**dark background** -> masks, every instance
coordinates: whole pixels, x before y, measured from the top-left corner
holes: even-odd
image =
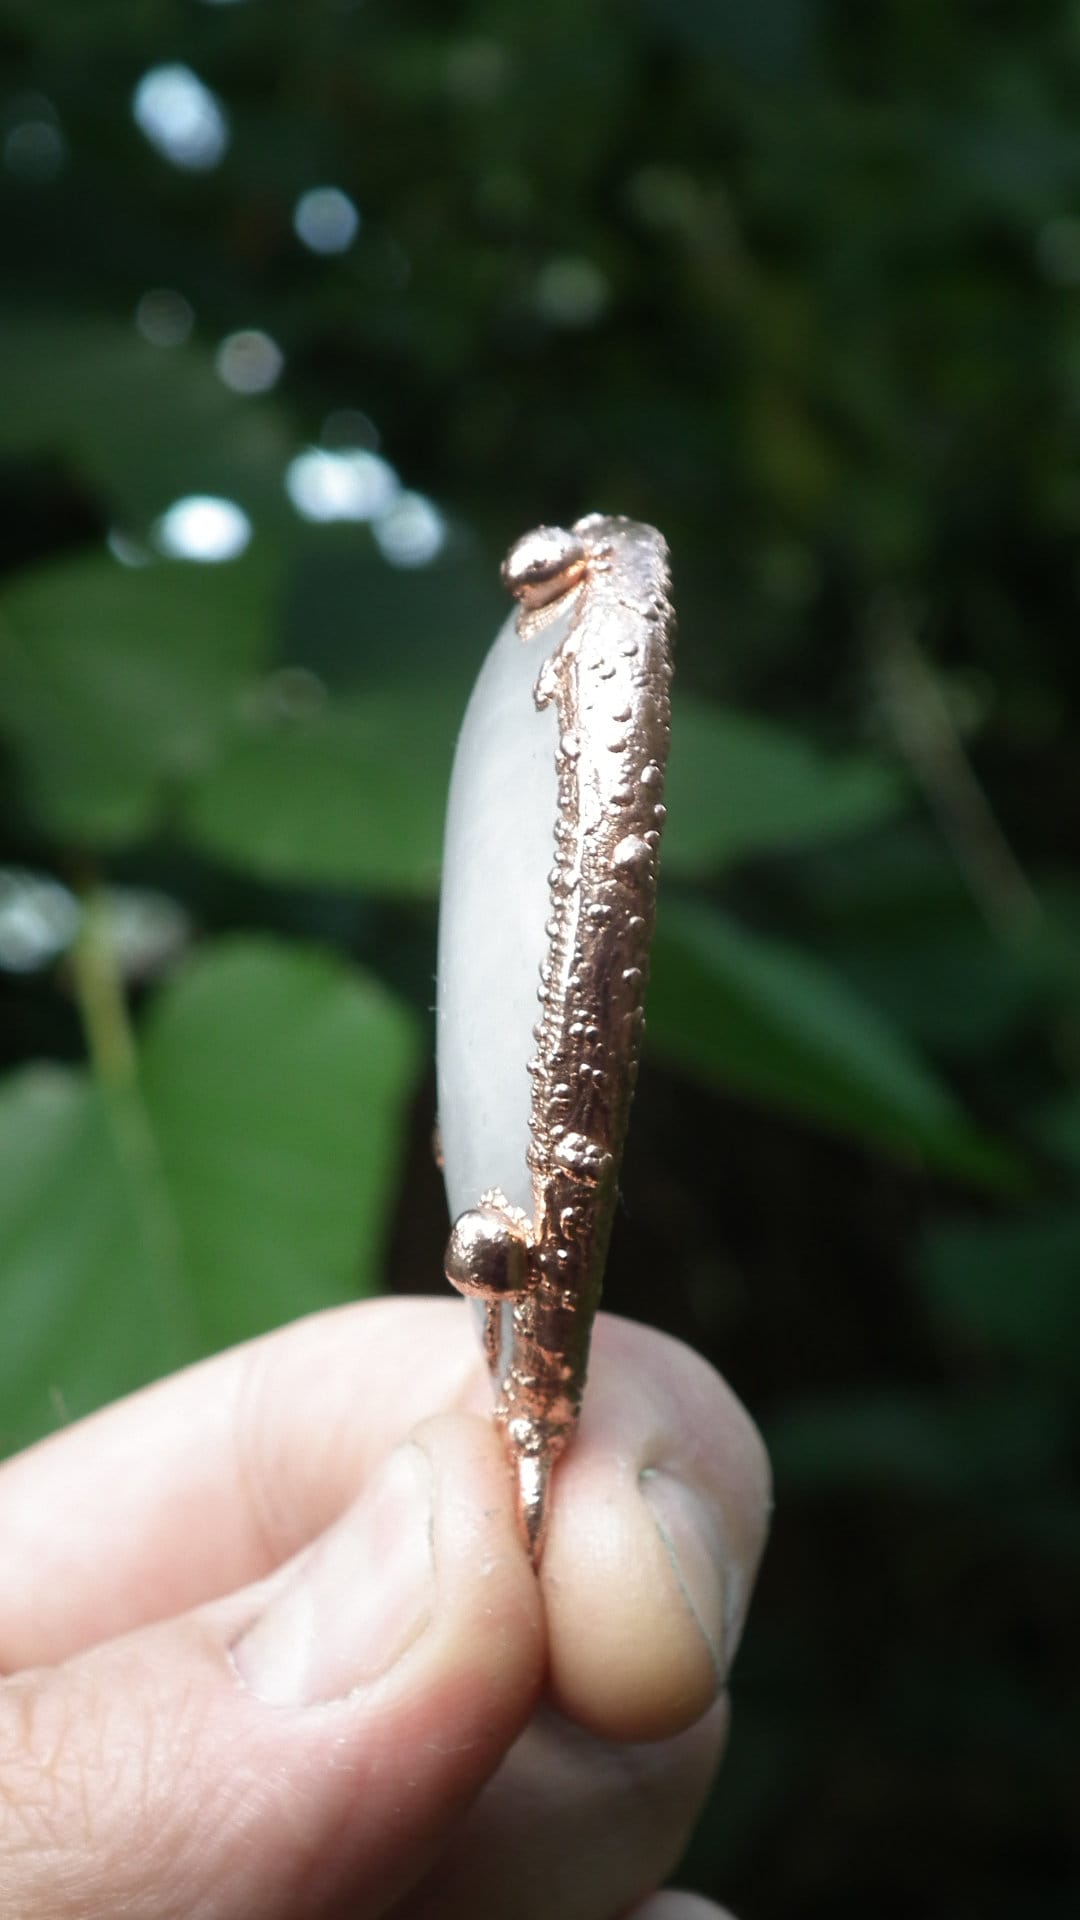
[[[733,1748],[683,1875],[752,1920],[1071,1916],[1079,1898],[1076,1390],[1080,1361],[1080,913],[1075,706],[1080,512],[1080,7],[1072,0],[641,0],[427,5],[397,0],[0,0],[0,774],[4,803],[0,913],[0,1446],[8,1448],[193,1355],[357,1290],[439,1288],[445,1209],[430,1157],[432,968],[441,809],[457,717],[500,612],[497,559],[524,528],[601,508],[655,521],[671,542],[680,628],[670,824],[648,1038],[609,1273],[608,1304],[679,1333],[720,1365],[765,1428],[777,1472],[775,1532],[736,1678]],[[169,556],[168,508],[196,494],[233,502],[247,514],[248,550],[215,565]],[[381,518],[304,519],[283,483],[305,446],[331,457],[308,471],[400,492]],[[327,184],[350,197],[360,224],[342,252],[314,253],[293,225],[299,196]],[[139,80],[177,64],[184,112],[172,158],[132,118]]]

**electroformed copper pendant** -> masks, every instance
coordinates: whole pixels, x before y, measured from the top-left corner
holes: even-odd
[[[540,1559],[549,1473],[573,1435],[584,1389],[591,1329],[600,1297],[643,1024],[642,1004],[654,923],[673,640],[666,543],[653,527],[593,513],[566,530],[542,527],[518,540],[503,565],[503,580],[520,604],[494,643],[474,690],[459,739],[448,809],[440,925],[438,1033],[440,1133],[453,1225],[444,1262],[451,1283],[478,1302],[501,1424],[515,1473],[522,1530],[535,1562]]]

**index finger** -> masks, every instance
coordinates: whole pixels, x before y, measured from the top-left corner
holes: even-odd
[[[0,1668],[54,1662],[96,1641],[188,1609],[262,1577],[316,1536],[351,1502],[376,1464],[428,1414],[457,1408],[484,1409],[491,1402],[467,1310],[456,1302],[381,1300],[314,1317],[191,1369],[93,1417],[0,1468]],[[765,1535],[768,1480],[764,1451],[747,1414],[711,1367],[679,1343],[641,1326],[600,1316],[580,1430],[553,1481],[551,1524],[540,1576],[549,1626],[550,1686],[557,1707],[605,1739],[669,1737],[698,1718],[725,1683]]]
[[[465,1308],[454,1301],[378,1300],[317,1314],[173,1375],[69,1427],[0,1465],[0,1671],[61,1660],[97,1642],[194,1607],[264,1577],[322,1531],[352,1499],[375,1463],[431,1412],[485,1405],[484,1381]]]

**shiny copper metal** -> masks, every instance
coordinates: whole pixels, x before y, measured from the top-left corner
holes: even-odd
[[[448,1249],[447,1275],[458,1288],[486,1300],[487,1357],[499,1389],[497,1413],[516,1472],[521,1529],[535,1562],[542,1551],[548,1479],[576,1426],[585,1382],[592,1323],[598,1308],[643,1025],[643,998],[655,917],[658,845],[664,816],[663,781],[670,734],[669,701],[674,623],[665,542],[654,528],[624,519],[593,514],[564,529],[539,528],[514,545],[502,575],[519,602],[518,631],[526,641],[574,596],[568,633],[541,669],[533,694],[538,707],[554,706],[558,723],[558,803],[547,949],[541,962],[528,1154],[534,1206],[531,1222],[493,1192],[455,1224]],[[500,1360],[502,1304],[512,1302],[510,1363]]]

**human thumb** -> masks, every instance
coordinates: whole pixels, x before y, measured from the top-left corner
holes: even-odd
[[[357,1501],[322,1537],[267,1581],[183,1616],[104,1643],[58,1667],[29,1670],[0,1683],[0,1913],[56,1920],[107,1920],[130,1913],[142,1920],[270,1920],[330,1914],[347,1902],[350,1915],[377,1916],[427,1870],[464,1807],[496,1768],[532,1713],[542,1680],[544,1649],[538,1588],[518,1540],[503,1457],[491,1423],[457,1413],[427,1422],[385,1460]]]

